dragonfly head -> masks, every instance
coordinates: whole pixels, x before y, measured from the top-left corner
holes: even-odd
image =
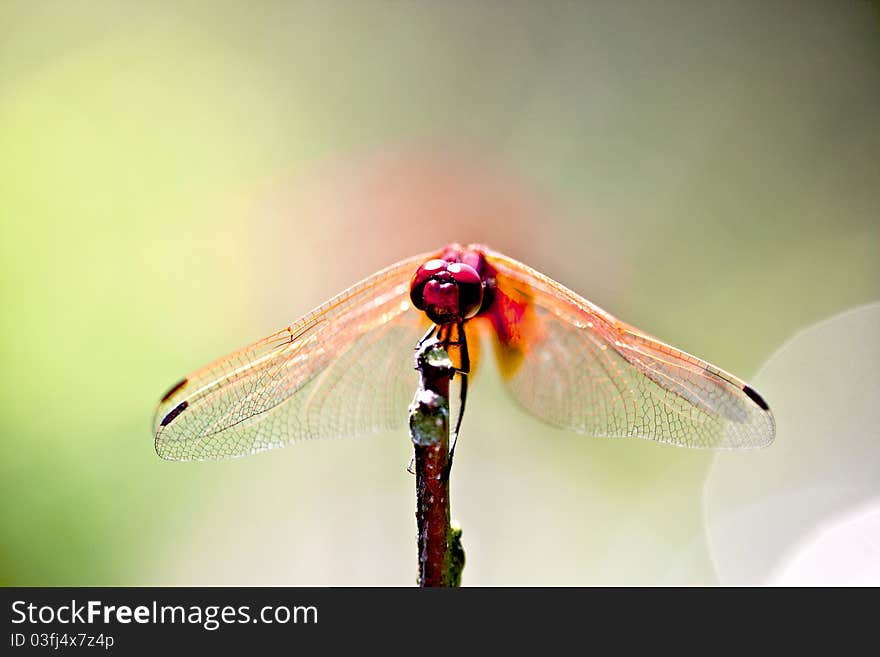
[[[448,247],[439,258],[429,260],[419,267],[411,280],[410,295],[414,306],[425,312],[431,321],[440,325],[470,318],[479,312],[483,304],[483,280],[474,265],[479,265],[478,261],[470,262],[474,258],[464,258],[472,252],[463,252],[460,248]]]

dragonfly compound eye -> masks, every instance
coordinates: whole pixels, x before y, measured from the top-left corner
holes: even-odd
[[[435,259],[427,262],[418,269],[411,282],[411,298],[415,307],[426,312],[427,316],[436,324],[444,324],[474,316],[481,308],[483,296],[483,286],[480,276],[474,268],[462,263]]]

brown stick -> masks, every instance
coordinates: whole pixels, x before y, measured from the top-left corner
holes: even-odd
[[[416,514],[418,529],[419,571],[419,585],[424,587],[443,586],[459,586],[465,556],[460,541],[461,531],[450,526],[449,473],[449,391],[451,379],[455,371],[446,351],[435,339],[422,343],[417,353],[417,367],[421,375],[420,386],[410,410],[410,433],[414,444],[417,503]]]

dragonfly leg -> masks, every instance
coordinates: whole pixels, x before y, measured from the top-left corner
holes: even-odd
[[[461,365],[459,372],[466,375],[470,372],[470,363],[466,335],[463,320],[459,320],[457,323],[458,337],[458,344],[461,349]]]
[[[432,324],[428,330],[419,341],[416,348],[417,350],[421,347],[436,334],[440,327],[436,324]]]
[[[461,363],[456,372],[460,375],[459,398],[459,409],[450,442],[449,461],[447,471],[451,468],[455,450],[464,414],[466,402],[468,383],[468,376],[470,369],[470,362],[466,337],[463,320],[457,321],[458,340],[454,343],[460,347]]]
[[[450,443],[449,462],[450,468],[453,458],[455,448],[460,431],[464,413],[467,394],[467,373],[463,372],[459,372],[460,376],[459,409]]]

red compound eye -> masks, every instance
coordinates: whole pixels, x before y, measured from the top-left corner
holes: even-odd
[[[411,282],[411,298],[415,307],[425,311],[430,320],[438,324],[443,324],[471,317],[477,313],[482,305],[483,289],[481,278],[474,268],[466,264],[435,259],[427,262],[418,269]]]
[[[462,319],[466,319],[475,315],[480,309],[483,299],[483,284],[480,276],[474,268],[464,263],[452,263],[447,268],[458,288],[459,294],[459,308]]]

